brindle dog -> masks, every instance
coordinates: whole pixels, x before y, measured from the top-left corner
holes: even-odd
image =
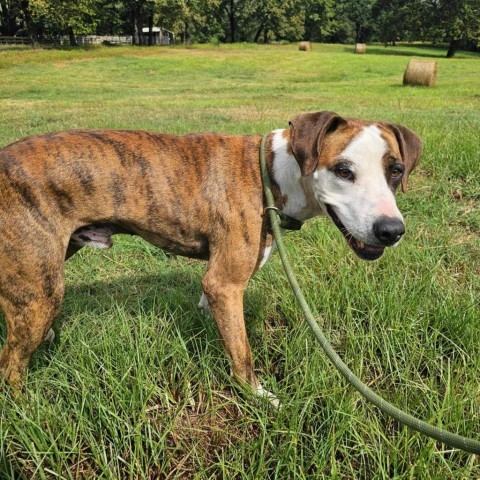
[[[167,252],[209,261],[202,283],[204,295],[201,306],[210,308],[238,379],[252,386],[259,394],[274,398],[261,387],[254,373],[253,361],[243,319],[243,292],[250,279],[271,252],[272,238],[266,215],[259,161],[260,136],[205,134],[178,136],[141,131],[79,130],[32,136],[0,150],[0,305],[4,312],[8,329],[7,339],[0,356],[0,376],[15,384],[22,380],[32,354],[49,335],[49,330],[60,310],[64,289],[63,262],[86,244],[108,249],[113,233],[136,234]],[[320,112],[299,116],[290,122],[290,129],[273,131],[267,141],[267,163],[273,183],[277,207],[300,221],[322,214],[330,215],[358,256],[372,260],[382,255],[385,246],[397,245],[404,231],[403,220],[395,204],[394,193],[399,183],[404,186],[421,153],[421,141],[415,133],[402,126],[343,118],[332,112]]]

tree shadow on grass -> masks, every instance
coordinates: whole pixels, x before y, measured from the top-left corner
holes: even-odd
[[[367,45],[366,55],[375,55],[398,56],[418,57],[433,58],[445,58],[446,53],[446,49],[438,48],[438,53],[430,53],[423,51],[425,48],[434,49],[438,47],[426,46],[421,46],[413,45],[408,47],[408,49],[404,48],[401,46],[396,47],[388,46],[387,47],[374,45]],[[347,47],[343,49],[346,51],[353,52],[355,48]],[[412,51],[417,49],[419,51]]]

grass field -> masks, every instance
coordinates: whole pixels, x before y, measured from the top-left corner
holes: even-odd
[[[183,48],[108,48],[62,51],[50,50],[0,51],[0,147],[33,133],[87,127],[148,129],[173,133],[212,131],[251,134],[288,126],[288,120],[299,113],[329,109],[344,115],[405,124],[424,137],[424,156],[410,180],[410,190],[397,199],[407,222],[407,233],[401,245],[373,264],[356,259],[334,226],[323,218],[309,222],[300,233],[288,235],[287,244],[305,294],[327,334],[346,363],[376,391],[400,407],[434,424],[467,436],[480,438],[480,55],[461,53],[454,59],[440,58],[444,51],[419,46],[369,47],[367,55],[352,55],[353,47],[315,44],[312,52],[297,52],[297,46],[234,46]],[[434,442],[384,416],[351,389],[322,354],[299,313],[277,255],[253,278],[246,295],[246,317],[258,374],[267,389],[276,393],[284,406],[278,411],[244,392],[232,381],[215,325],[197,312],[203,263],[169,256],[140,240],[121,236],[107,253],[84,249],[66,264],[67,286],[63,310],[55,326],[58,340],[53,347],[43,347],[33,356],[24,396],[12,399],[7,389],[0,391],[0,479],[161,479],[165,478],[226,479],[480,479],[479,459]],[[434,88],[403,87],[400,81],[410,57],[437,57],[439,78]],[[0,337],[6,337],[2,319]]]

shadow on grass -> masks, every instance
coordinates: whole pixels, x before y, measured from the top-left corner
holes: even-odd
[[[120,305],[127,315],[136,318],[157,310],[161,316],[164,312],[182,312],[172,316],[176,328],[184,340],[188,350],[194,355],[198,353],[190,339],[203,338],[205,343],[211,345],[219,342],[219,335],[214,319],[203,314],[197,307],[201,292],[201,275],[194,272],[164,272],[159,274],[120,278],[111,281],[105,280],[85,282],[86,283],[66,287],[61,313],[56,319],[53,326],[56,336],[53,345],[44,343],[38,349],[38,353],[61,345],[63,327],[66,322],[75,322],[74,313],[80,310],[87,312],[108,312]],[[246,289],[244,304],[256,305],[260,303],[257,292]],[[6,328],[4,314],[0,309],[0,349],[6,337]],[[255,330],[257,320],[262,323],[263,319],[249,315],[247,311],[245,315],[248,331],[249,325]],[[33,358],[28,370],[34,370],[43,364],[43,360],[37,361],[44,356],[40,353]],[[159,308],[159,298],[161,303]]]
[[[98,311],[100,306],[101,311],[108,311],[118,303],[132,316],[138,316],[147,314],[153,310],[159,310],[158,302],[159,297],[163,304],[163,310],[179,310],[183,312],[192,312],[191,316],[196,318],[197,305],[201,294],[201,275],[195,272],[181,271],[170,272],[166,271],[153,274],[140,275],[136,277],[127,276],[110,280],[87,281],[81,284],[66,286],[63,311],[56,322],[56,326],[60,326],[65,322],[69,321],[70,306],[78,312],[79,304],[87,311]],[[198,317],[201,318],[201,312],[198,310]],[[179,323],[179,327],[183,326]]]
[[[9,460],[4,456],[3,458],[2,455],[6,455],[5,452],[0,452],[0,474],[1,478],[5,480],[9,479],[14,480],[26,480],[30,477],[24,472],[23,472]]]
[[[434,52],[430,53],[423,50],[426,48],[434,50],[436,47],[414,46],[413,45],[407,49],[401,47],[393,47],[389,46],[385,47],[381,46],[367,46],[367,54],[395,56],[406,56],[410,57],[414,56],[418,57],[435,58],[445,58],[446,50],[438,48],[438,52]]]
[[[182,356],[154,364],[165,373],[156,376],[154,390],[151,384],[138,383],[134,368],[122,372],[122,383],[131,385],[132,390],[144,390],[141,401],[136,393],[127,399],[131,413],[115,413],[115,421],[107,425],[107,417],[99,413],[99,422],[105,430],[118,432],[114,438],[128,439],[117,448],[128,444],[129,433],[123,434],[124,429],[135,428],[135,447],[125,447],[121,465],[115,465],[115,458],[108,453],[111,442],[98,433],[82,430],[76,422],[79,417],[83,420],[97,414],[97,405],[90,394],[76,388],[77,374],[68,370],[57,377],[58,373],[49,373],[49,386],[29,382],[18,410],[10,401],[4,408],[8,416],[4,424],[19,416],[22,423],[13,428],[0,429],[0,445],[5,445],[5,452],[0,451],[0,480],[22,480],[53,477],[35,474],[53,471],[71,478],[100,478],[106,462],[112,465],[109,478],[131,478],[134,467],[138,474],[135,478],[171,478],[178,469],[186,474],[180,478],[190,478],[190,473],[201,471],[206,463],[212,470],[226,450],[242,449],[244,444],[255,442],[262,430],[262,423],[255,418],[247,422],[238,402],[239,396],[251,398],[253,393],[227,378],[229,370],[227,356],[221,353],[221,346],[213,320],[201,320],[201,315],[196,313],[197,296],[192,294],[189,282],[194,282],[200,291],[199,275],[175,273],[160,275],[147,275],[134,279],[128,277],[113,281],[94,281],[67,288],[64,309],[57,321],[56,330],[61,334],[63,322],[76,321],[73,314],[80,308],[95,312],[107,312],[119,305],[129,317],[144,316],[151,324],[155,324],[155,313],[173,309],[171,305],[176,297],[179,315],[172,315],[173,331],[178,332],[182,339],[181,345],[188,353],[188,365]],[[73,404],[67,413],[75,424],[74,430],[66,434],[64,424],[59,427],[50,425],[54,408],[37,399],[47,394],[62,398],[63,387],[55,388],[65,377],[76,393],[62,399]],[[62,338],[52,346],[40,348],[29,366],[29,374],[46,368],[55,356],[46,349],[61,350]],[[221,367],[223,381],[198,384],[200,377],[195,372],[201,368],[204,353],[212,362],[207,364],[214,369]],[[53,437],[60,438],[58,446],[65,451],[60,458],[53,455],[40,456],[37,452],[41,441],[47,443]],[[98,364],[86,368],[93,375],[103,375],[97,367],[103,361],[100,351]],[[106,410],[120,406],[119,398],[109,394],[110,402]],[[73,361],[70,368],[84,375],[84,364],[76,365]],[[90,386],[103,385],[103,381],[86,378],[86,384]],[[165,305],[156,290],[167,289]],[[105,452],[105,464],[99,459],[97,448]],[[142,415],[142,426],[129,417]],[[151,442],[150,435],[155,439],[161,436],[162,442]],[[7,394],[0,390],[0,404]],[[158,464],[146,459],[160,457]],[[158,329],[158,335],[172,334]],[[58,362],[65,366],[64,355]],[[82,329],[90,328],[85,320]],[[80,398],[89,405],[85,409]],[[124,348],[122,355],[132,351]],[[149,475],[143,477],[142,472],[148,471]],[[149,306],[153,315],[147,315]],[[137,454],[136,448],[141,449],[142,454]],[[118,303],[118,298],[128,299]],[[148,328],[150,337],[153,329]],[[141,362],[148,362],[148,356]]]
[[[410,57],[414,56],[418,57],[435,58],[445,58],[447,51],[447,46],[437,46],[426,44],[399,44],[395,46],[388,45],[386,46],[378,44],[367,44],[366,54],[393,56],[406,56]],[[353,46],[349,46],[342,50],[354,53],[355,47]],[[461,50],[456,53],[461,54]]]

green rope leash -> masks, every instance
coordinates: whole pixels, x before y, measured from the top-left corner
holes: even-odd
[[[480,442],[476,440],[467,438],[435,427],[404,412],[379,396],[368,387],[349,369],[332,347],[316,321],[299,286],[288,260],[279,225],[278,211],[274,206],[274,199],[271,189],[271,184],[266,165],[265,154],[265,145],[268,134],[265,134],[262,139],[260,151],[261,168],[268,213],[272,227],[274,236],[281,259],[291,287],[305,315],[306,320],[325,353],[335,366],[354,388],[383,412],[391,416],[401,423],[410,427],[451,447],[458,448],[471,453],[480,454]]]

